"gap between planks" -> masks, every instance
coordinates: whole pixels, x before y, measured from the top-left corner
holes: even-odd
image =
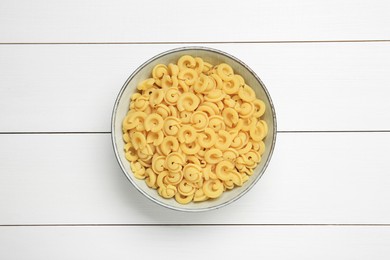
[[[86,224],[8,224],[0,225],[0,229],[2,227],[138,227],[136,226],[145,227],[172,226],[187,226],[185,227],[196,226],[206,227],[211,226],[248,226],[246,227],[255,226],[262,227],[271,226],[304,227],[326,226],[329,227],[390,227],[390,224],[378,224],[372,223],[358,224],[360,223],[354,224],[328,224],[324,223],[310,224],[228,224],[230,223],[224,224],[181,224],[179,223],[175,224],[169,223],[171,224],[158,224],[154,223],[148,224],[135,224],[127,223],[111,224],[107,223],[97,224],[90,223]]]
[[[390,42],[390,39],[374,39],[370,40],[314,40],[280,41],[189,41],[185,42],[171,41],[141,42],[143,41],[127,42],[0,42],[0,45],[152,45],[175,44],[179,45],[184,44],[242,44],[281,44],[312,43],[369,43],[386,42]]]
[[[336,133],[390,133],[390,130],[296,130],[298,131],[290,130],[283,130],[281,131],[277,131],[277,134],[290,134],[313,133],[313,134],[320,133],[331,133],[329,134]],[[0,132],[0,135],[72,135],[95,134],[111,134],[111,132],[95,132],[91,131],[91,132],[82,131],[60,132],[40,131],[36,131],[14,132],[8,131],[6,132]]]

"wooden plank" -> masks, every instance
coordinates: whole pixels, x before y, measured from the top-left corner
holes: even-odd
[[[319,43],[313,44],[226,44],[208,45],[228,52],[240,58],[255,70],[264,81],[270,92],[275,104],[278,121],[278,130],[383,130],[390,129],[390,102],[388,102],[390,79],[387,74],[390,69],[390,43]],[[162,51],[177,47],[177,45],[60,45],[4,46],[0,47],[0,95],[2,99],[0,103],[0,131],[110,131],[110,120],[112,108],[118,92],[129,75],[144,61]]]
[[[390,227],[342,227],[338,226],[302,227],[271,226],[243,227],[174,227],[0,227],[0,240],[2,248],[0,255],[1,259],[23,259],[27,256],[33,259],[105,259],[120,258],[143,259],[179,259],[184,256],[188,259],[197,259],[204,256],[211,259],[238,259],[243,256],[250,259],[257,259],[261,257],[267,259],[368,259],[372,258],[379,259],[387,258],[390,254]]]
[[[176,224],[185,223],[196,224],[205,223],[262,224],[369,224],[373,223],[390,224],[390,207],[387,199],[390,195],[390,166],[387,161],[390,150],[390,133],[356,133],[350,134],[340,133],[316,134],[279,134],[274,156],[266,173],[251,191],[238,201],[224,208],[209,212],[194,214],[172,211],[150,202],[134,189],[122,173],[115,159],[108,134],[100,135],[0,135],[0,224],[75,224],[127,223],[131,224],[170,223]]]
[[[244,1],[237,4],[229,4],[221,0],[214,1],[198,0],[195,4],[191,2],[175,0],[165,4],[160,4],[152,0],[146,0],[139,4],[134,1],[85,0],[59,1],[39,0],[35,1],[19,0],[2,0],[0,11],[0,42],[190,42],[231,41],[270,41],[333,40],[357,40],[390,39],[389,16],[390,3],[386,1],[358,0],[360,1],[346,0],[313,1],[309,0],[290,1],[286,0],[276,1]]]

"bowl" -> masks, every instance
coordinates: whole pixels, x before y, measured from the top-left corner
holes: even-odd
[[[274,107],[269,94],[265,86],[253,70],[248,67],[245,63],[229,54],[222,51],[210,48],[200,47],[183,47],[166,51],[155,56],[147,61],[133,72],[124,84],[119,93],[115,102],[112,115],[112,139],[114,151],[121,168],[128,179],[136,189],[149,199],[158,204],[167,208],[180,211],[193,212],[205,211],[219,208],[229,204],[235,201],[249,191],[258,181],[265,171],[269,163],[274,149],[276,138],[276,116]],[[131,95],[137,91],[136,87],[139,82],[151,76],[151,72],[154,66],[161,63],[163,64],[176,63],[179,58],[186,54],[200,58],[214,65],[219,64],[223,62],[228,64],[233,68],[235,73],[240,74],[245,79],[246,83],[254,89],[256,96],[264,101],[267,108],[263,118],[267,123],[269,128],[267,137],[264,140],[266,148],[261,161],[254,171],[254,173],[244,185],[225,192],[219,198],[200,202],[192,202],[183,205],[178,203],[174,198],[168,199],[160,197],[156,190],[149,188],[146,184],[144,180],[139,180],[135,178],[130,168],[130,163],[126,160],[124,150],[124,142],[122,138],[122,122],[128,111],[130,99]]]

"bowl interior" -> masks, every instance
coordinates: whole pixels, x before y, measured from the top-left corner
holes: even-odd
[[[263,173],[271,157],[275,142],[276,134],[276,121],[274,108],[268,93],[260,79],[243,63],[230,55],[214,49],[195,47],[197,48],[183,48],[171,50],[156,56],[139,67],[129,78],[119,94],[114,108],[112,122],[112,136],[114,148],[117,158],[123,170],[127,177],[138,190],[152,200],[159,204],[172,209],[187,211],[200,211],[218,208],[231,202],[239,198],[254,185]],[[269,131],[267,136],[264,141],[266,148],[260,163],[255,169],[254,173],[244,185],[225,192],[219,198],[198,203],[191,202],[191,203],[184,205],[178,203],[173,199],[165,199],[159,196],[156,190],[150,188],[146,185],[145,181],[136,179],[131,171],[129,162],[126,160],[124,150],[124,142],[122,138],[122,122],[128,111],[131,95],[137,91],[136,87],[139,82],[147,78],[151,77],[151,72],[154,66],[161,63],[163,64],[176,63],[179,58],[186,54],[199,57],[213,65],[215,65],[223,62],[228,64],[233,68],[235,73],[240,74],[245,79],[246,83],[254,89],[256,96],[264,101],[267,107],[265,114],[263,117],[269,127]]]

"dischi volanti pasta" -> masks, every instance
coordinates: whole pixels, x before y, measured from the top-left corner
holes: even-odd
[[[197,202],[218,198],[225,191],[244,184],[250,177],[260,161],[265,149],[264,139],[267,135],[268,129],[266,122],[262,118],[266,109],[265,103],[256,97],[255,93],[240,75],[236,74],[228,64],[222,63],[214,66],[200,58],[184,55],[174,64],[157,64],[151,72],[151,77],[139,83],[137,87],[138,92],[132,95],[129,110],[123,122],[123,138],[125,142],[125,153],[135,177],[144,180],[149,187],[157,190],[158,194],[165,198],[174,198],[183,205],[192,201]]]

